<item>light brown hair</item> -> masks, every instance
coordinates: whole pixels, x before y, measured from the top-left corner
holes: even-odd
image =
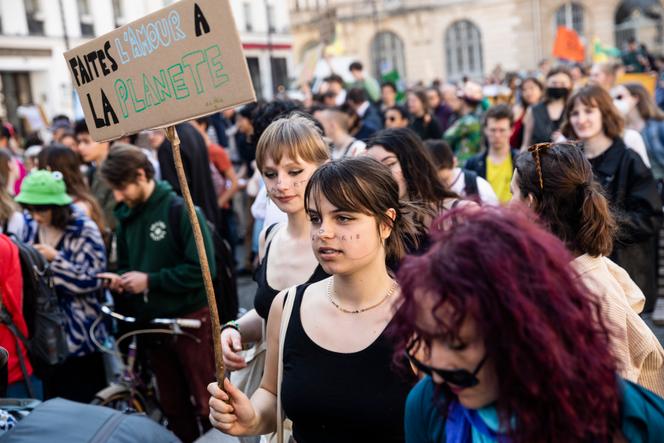
[[[627,83],[622,85],[628,90],[630,94],[638,99],[637,105],[636,106],[637,110],[642,118],[647,121],[652,119],[659,120],[664,120],[664,112],[662,112],[644,86],[638,83]]]
[[[600,184],[594,180],[592,167],[577,144],[569,143],[553,143],[539,149],[537,153],[533,152],[524,152],[517,158],[515,167],[518,174],[518,188],[523,197],[530,195],[535,199],[535,209],[544,224],[573,251],[588,254],[592,256],[609,255],[613,247],[613,240],[617,230],[617,224]]]
[[[273,121],[265,130],[258,141],[256,151],[256,162],[259,170],[263,171],[268,157],[278,164],[283,156],[288,155],[292,160],[299,159],[310,163],[321,164],[329,159],[329,151],[324,141],[320,130],[312,118],[299,113],[294,113],[290,115]]]
[[[561,132],[569,139],[576,139],[577,137],[570,122],[571,115],[578,101],[587,106],[599,108],[602,118],[602,127],[603,131],[608,138],[615,139],[621,137],[624,129],[624,120],[614,105],[611,97],[608,92],[601,87],[596,85],[589,85],[581,88],[570,97],[563,112],[563,122],[561,126]]]

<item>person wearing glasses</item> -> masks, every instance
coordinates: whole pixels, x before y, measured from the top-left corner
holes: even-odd
[[[271,306],[267,326],[268,345],[265,372],[261,386],[250,400],[229,382],[225,381],[225,393],[214,383],[210,383],[210,420],[217,429],[232,435],[258,435],[273,431],[278,418],[275,413],[279,399],[287,417],[293,421],[293,437],[298,443],[355,442],[404,442],[403,417],[406,397],[415,380],[413,372],[401,375],[392,368],[393,339],[384,332],[394,317],[399,288],[386,265],[386,260],[398,260],[406,253],[405,239],[413,236],[412,224],[402,211],[416,209],[399,202],[399,187],[387,168],[371,158],[355,157],[324,164],[313,174],[306,188],[305,203],[311,223],[311,246],[323,269],[333,276],[318,282],[305,284],[279,294]],[[282,317],[288,312],[284,304],[291,302],[292,314],[285,321],[283,341],[279,340]],[[279,348],[283,344],[283,382],[278,383]],[[278,386],[282,397],[277,398]]]
[[[664,392],[664,350],[656,337],[638,314],[643,310],[645,298],[642,292],[625,271],[606,257],[612,250],[617,224],[599,184],[594,180],[591,166],[579,147],[570,143],[535,145],[531,150],[518,157],[512,184],[512,202],[526,204],[537,213],[542,224],[564,242],[574,257],[571,264],[585,285],[599,297],[603,318],[613,331],[612,348],[619,365],[619,373],[626,379],[639,384],[662,396]]]
[[[662,205],[652,173],[637,153],[626,147],[622,137],[624,123],[608,92],[598,86],[585,86],[571,96],[563,113],[564,120],[561,129],[564,135],[569,139],[582,141],[585,155],[592,166],[595,178],[602,186],[610,203],[621,216],[620,227],[610,258],[627,271],[646,296],[645,312],[652,312],[657,295],[656,272],[656,249],[655,238],[662,221]]]
[[[410,115],[407,109],[402,105],[396,105],[387,109],[385,113],[385,128],[405,128],[409,126],[410,122]]]
[[[491,107],[485,114],[483,130],[487,143],[487,148],[484,152],[469,159],[465,164],[465,168],[472,171],[489,182],[501,203],[507,202],[511,197],[510,186],[515,158],[518,152],[510,146],[510,136],[512,132],[514,118],[512,110],[508,105],[501,104]]]
[[[600,309],[598,299],[582,285],[569,265],[571,256],[562,242],[532,221],[523,211],[488,206],[480,209],[461,208],[444,215],[436,224],[442,228],[434,234],[434,243],[426,255],[406,257],[398,275],[401,291],[398,301],[401,305],[391,325],[391,335],[397,339],[395,359],[407,355],[414,366],[426,375],[411,391],[406,402],[405,431],[406,443],[458,442],[582,442],[634,441],[656,443],[664,431],[664,400],[646,389],[616,376],[616,362],[610,350],[609,331],[604,320],[590,321]]]
[[[69,356],[65,362],[54,369],[52,375],[44,379],[44,398],[60,397],[81,402],[91,402],[96,393],[106,385],[105,371],[102,355],[92,341],[89,334],[90,327],[100,313],[100,304],[97,296],[102,282],[96,275],[106,270],[106,256],[104,244],[99,228],[73,201],[67,192],[63,175],[57,171],[38,170],[27,176],[16,199],[26,212],[27,223],[23,240],[31,245],[50,263],[55,291],[66,319],[66,332],[69,351]]]

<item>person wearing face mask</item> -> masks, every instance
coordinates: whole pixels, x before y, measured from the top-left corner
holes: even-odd
[[[640,156],[644,163],[649,168],[651,168],[651,164],[644,139],[638,130],[636,130],[626,125],[625,126],[622,136],[626,146],[636,152]],[[622,94],[624,87],[619,85],[606,92],[610,92],[613,99],[613,103],[616,108],[625,121],[633,105],[626,100],[626,94]],[[619,91],[614,94],[613,89]]]
[[[600,310],[598,298],[580,282],[569,264],[571,256],[559,239],[538,226],[524,213],[506,208],[485,207],[481,209],[453,211],[435,223],[442,227],[434,236],[434,244],[426,255],[407,257],[397,277],[401,286],[400,305],[389,334],[397,339],[395,358],[407,355],[415,368],[426,375],[411,391],[406,402],[405,431],[407,443],[453,442],[465,443],[530,442],[659,442],[664,431],[664,399],[642,387],[617,376],[617,365],[611,352],[608,326],[602,318],[592,321]]]
[[[661,183],[664,179],[664,114],[658,107],[648,92],[640,83],[628,83],[614,87],[611,92],[614,104],[625,118],[626,127],[631,130],[638,131],[644,139],[647,155],[651,162],[651,170],[655,179]]]
[[[614,105],[608,92],[598,86],[591,85],[582,88],[572,95],[564,111],[564,121],[561,129],[566,138],[583,142],[584,153],[591,163],[595,177],[603,187],[612,206],[621,215],[620,228],[610,258],[627,271],[646,296],[645,312],[652,312],[657,295],[655,248],[654,240],[662,221],[662,203],[657,191],[656,183],[650,171],[639,156],[632,150],[627,148],[622,138],[624,122]]]
[[[481,146],[481,126],[480,119],[477,114],[478,108],[482,100],[482,89],[480,85],[472,82],[467,82],[460,93],[461,105],[459,112],[460,116],[443,134],[443,138],[450,146],[461,163],[465,163],[466,160],[479,153]]]
[[[524,150],[531,145],[544,142],[550,142],[556,139],[559,128],[562,120],[562,116],[566,101],[573,84],[573,80],[570,72],[565,67],[558,67],[549,71],[547,75],[544,101],[529,108],[525,115],[523,124],[524,130],[522,150]]]

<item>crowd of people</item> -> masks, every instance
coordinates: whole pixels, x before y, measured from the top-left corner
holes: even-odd
[[[169,428],[187,443],[213,427],[247,442],[272,433],[278,442],[401,441],[413,442],[656,441],[664,431],[664,348],[639,314],[653,311],[658,293],[657,268],[664,193],[664,114],[652,94],[639,83],[616,84],[616,65],[593,65],[587,77],[560,66],[507,79],[508,95],[490,97],[478,82],[420,84],[407,90],[390,81],[378,84],[357,61],[350,65],[351,85],[333,73],[301,101],[282,99],[255,103],[176,125],[188,183],[200,223],[213,278],[226,273],[220,266],[254,277],[257,287],[252,310],[237,309],[237,300],[224,303],[221,346],[228,377],[221,386],[211,382],[215,372],[210,318],[193,232],[183,204],[170,141],[163,130],[146,131],[111,142],[94,142],[84,121],[55,117],[47,140],[31,137],[21,140],[9,123],[2,126],[0,136],[0,285],[3,308],[0,345],[10,350],[8,397],[65,398],[89,403],[107,383],[107,361],[96,343],[109,341],[117,331],[107,323],[91,336],[90,328],[106,303],[143,325],[155,318],[198,318],[203,326],[188,339],[141,338],[145,352],[140,357],[154,375]],[[45,368],[14,334],[31,335],[25,317],[21,254],[33,250],[49,264],[55,294],[65,321],[66,358]],[[216,261],[226,244],[235,263]]]

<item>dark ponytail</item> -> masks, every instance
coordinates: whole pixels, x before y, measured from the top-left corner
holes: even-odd
[[[574,242],[579,250],[592,256],[609,255],[613,248],[613,241],[617,231],[617,225],[615,220],[611,213],[608,202],[599,183],[593,181],[584,187],[583,197],[580,212],[580,219],[579,228]]]
[[[517,184],[522,197],[532,196],[535,203],[535,210],[544,224],[574,252],[594,256],[609,255],[613,247],[613,240],[617,230],[617,222],[600,185],[594,180],[591,166],[578,145],[571,143],[555,143],[539,149],[537,158],[534,153],[524,152],[516,159]]]

